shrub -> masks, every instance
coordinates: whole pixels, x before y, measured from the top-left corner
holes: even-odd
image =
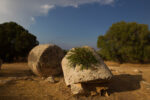
[[[75,65],[81,65],[81,69],[85,69],[86,68],[87,69],[91,67],[93,65],[97,64],[98,62],[94,55],[93,54],[89,49],[85,48],[75,48],[75,49],[70,51],[69,56],[66,58],[68,59],[71,66],[71,67],[75,67]]]
[[[102,36],[102,35],[98,37],[97,46],[99,49],[100,47],[99,53],[104,59],[108,60],[117,61],[121,63],[126,62],[131,62],[136,63],[140,62],[141,63],[146,62],[150,62],[150,51],[149,53],[150,47],[150,32],[148,26],[149,25],[143,24],[139,24],[135,22],[129,22],[129,23],[122,21],[123,22],[114,23],[109,29],[106,34]]]

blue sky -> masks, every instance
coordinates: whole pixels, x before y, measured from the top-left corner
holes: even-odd
[[[144,24],[148,24],[150,27],[150,0],[44,0],[8,0],[2,0],[2,2],[0,5],[0,23],[2,23],[8,21],[14,21],[22,25],[28,30],[35,35],[36,35],[40,43],[53,43],[58,45],[63,48],[67,49],[78,46],[87,45],[91,46],[95,48],[96,48],[96,44],[98,36],[101,35],[105,34],[106,32],[113,23],[121,21],[133,22],[133,21]]]

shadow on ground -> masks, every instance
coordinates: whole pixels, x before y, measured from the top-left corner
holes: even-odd
[[[116,92],[120,92],[131,91],[136,90],[141,88],[140,83],[140,81],[144,80],[142,79],[142,75],[135,75],[125,74],[121,74],[119,75],[115,75],[112,79],[109,85],[109,91],[112,93]]]
[[[97,87],[108,87],[108,92],[110,93],[119,92],[123,92],[136,90],[141,88],[140,83],[141,80],[142,82],[142,75],[135,75],[125,74],[122,74],[118,75],[114,75],[112,79],[111,79],[109,83],[86,83],[84,88],[87,90],[92,91],[94,90],[95,92],[96,88]]]
[[[3,77],[23,77],[30,76],[34,75],[31,70],[1,70],[0,72],[0,76]]]

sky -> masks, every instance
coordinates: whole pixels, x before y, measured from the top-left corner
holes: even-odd
[[[85,45],[88,45],[96,49],[97,39],[99,35],[104,35],[112,24],[121,21],[132,22],[136,22],[142,24],[148,24],[150,27],[150,0],[0,0],[0,23],[8,22],[12,21],[16,22],[24,27],[31,33],[35,35],[40,43],[40,44],[51,43],[55,44],[63,48],[64,49],[69,49],[73,47],[77,47]]]

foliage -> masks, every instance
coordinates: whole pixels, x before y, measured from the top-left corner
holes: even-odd
[[[89,49],[85,48],[76,48],[73,50],[71,50],[69,56],[66,58],[68,59],[70,64],[71,64],[71,66],[75,67],[75,65],[81,65],[81,69],[86,69],[84,68],[88,69],[90,67],[92,66],[90,65],[94,65],[98,63],[97,59],[95,58],[93,54]]]
[[[0,25],[0,56],[3,60],[7,62],[12,61],[14,60],[12,59],[16,59],[20,57],[25,57],[27,56],[29,51],[35,46],[38,45],[38,41],[37,41],[35,36],[30,33],[21,26],[16,23],[12,22],[7,23],[1,24]]]
[[[108,60],[119,61],[120,63],[125,62],[139,62],[141,63],[146,62],[150,62],[150,32],[148,28],[148,25],[144,24],[139,24],[135,22],[128,23],[123,21],[116,23],[112,25],[104,36],[99,36],[98,39],[97,43],[97,47],[100,48],[99,53],[104,59]]]

